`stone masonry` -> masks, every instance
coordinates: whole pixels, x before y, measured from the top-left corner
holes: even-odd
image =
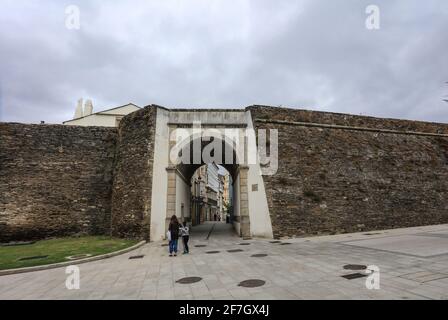
[[[288,237],[318,234],[329,234],[448,223],[448,136],[430,136],[411,134],[401,134],[377,131],[367,131],[300,125],[295,122],[331,124],[371,128],[436,133],[448,133],[448,125],[408,121],[384,119],[269,107],[250,107],[257,129],[279,129],[279,169],[276,175],[264,177],[273,229],[275,237]]]
[[[110,228],[111,196],[111,189],[116,133],[116,129],[95,127],[77,127],[58,125],[30,125],[11,123],[0,123],[0,241],[36,239],[80,233],[87,234],[107,234]]]
[[[116,236],[143,238],[149,240],[151,200],[152,190],[152,167],[154,151],[154,140],[157,109],[155,106],[149,106],[124,117],[120,125],[114,175],[112,203],[112,234]]]

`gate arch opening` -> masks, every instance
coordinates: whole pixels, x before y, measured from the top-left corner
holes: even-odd
[[[166,226],[173,213],[183,220],[195,226],[205,221],[214,221],[214,215],[213,210],[203,211],[211,208],[204,208],[203,200],[196,194],[192,194],[192,181],[196,172],[202,168],[207,168],[214,167],[216,171],[221,167],[228,172],[229,177],[232,182],[231,188],[232,192],[232,209],[229,217],[225,217],[225,222],[232,224],[235,231],[238,235],[244,238],[250,238],[250,225],[248,207],[248,198],[247,177],[248,167],[239,159],[244,158],[237,151],[237,147],[233,143],[221,138],[215,137],[207,138],[197,136],[186,139],[180,145],[178,157],[184,161],[177,161],[173,163],[167,168],[168,174],[168,186],[167,221]],[[207,161],[207,157],[202,156],[204,151],[209,152],[213,162]],[[194,152],[201,152],[200,160],[194,156]],[[215,150],[211,144],[217,145],[221,146],[220,150]],[[198,217],[198,207],[200,212]]]

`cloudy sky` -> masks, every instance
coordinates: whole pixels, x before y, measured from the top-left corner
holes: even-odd
[[[251,0],[165,0],[97,1],[0,0],[0,121],[58,123],[72,118],[77,100],[81,97],[92,99],[95,112],[130,102],[143,106],[153,103],[169,107],[236,108],[260,104],[378,116],[448,122],[448,104],[442,101],[448,90],[448,0],[331,0]],[[369,30],[365,27],[366,7],[372,3],[380,8],[380,30]],[[66,7],[74,4],[80,9],[80,29],[67,29]]]

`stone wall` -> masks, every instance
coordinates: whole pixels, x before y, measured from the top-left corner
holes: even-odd
[[[24,240],[76,234],[104,234],[109,232],[110,224],[112,175],[116,137],[116,129],[112,128],[66,126],[58,125],[31,125],[8,123],[0,123],[0,242],[16,240]]]
[[[256,115],[257,119],[274,121],[301,122],[358,127],[382,129],[388,130],[407,131],[448,134],[448,124],[435,123],[418,121],[396,119],[380,118],[337,113],[285,108],[265,106],[252,106],[245,109],[252,112],[252,116]]]
[[[448,223],[448,141],[448,125],[281,108],[254,106],[246,109],[251,112],[255,128],[274,128],[279,130],[279,169],[276,175],[263,177],[275,237],[287,237],[360,231],[444,223]],[[119,129],[111,128],[46,125],[0,124],[0,241],[33,239],[76,234],[112,234],[116,236],[149,239],[152,201],[152,183],[157,106],[148,106],[123,118]],[[334,125],[347,127],[330,127]]]
[[[435,133],[440,132],[448,133],[448,125],[409,121],[383,119],[279,108],[263,107],[250,107],[255,128],[276,128],[279,133],[279,167],[277,175],[264,177],[270,212],[275,237],[288,237],[319,234],[329,234],[448,223],[448,138],[444,136],[426,136],[410,134],[395,134],[384,132],[372,132],[300,125],[280,121],[307,122]]]
[[[152,184],[152,174],[154,152],[155,130],[157,107],[153,106],[148,106],[123,118],[120,124],[116,156],[112,202],[112,234],[116,236],[140,238],[149,240],[150,228],[150,224]]]

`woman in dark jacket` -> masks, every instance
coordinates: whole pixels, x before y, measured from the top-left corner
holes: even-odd
[[[175,214],[171,218],[169,226],[170,236],[171,239],[169,243],[169,253],[170,258],[174,252],[174,256],[177,256],[179,232],[180,224]]]

